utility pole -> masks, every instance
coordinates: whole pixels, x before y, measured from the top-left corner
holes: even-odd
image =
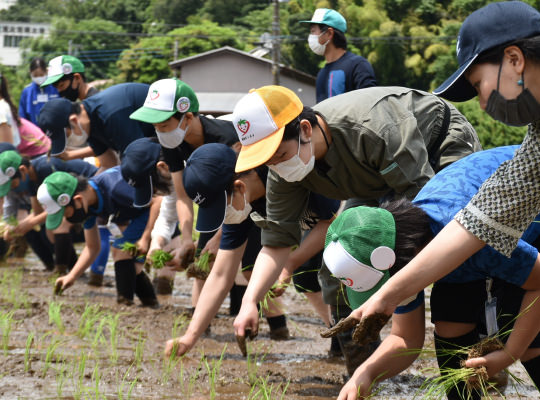
[[[272,0],[273,2],[274,15],[272,25],[272,65],[273,85],[279,85],[280,80],[279,77],[280,46],[280,25],[279,4],[279,0]]]

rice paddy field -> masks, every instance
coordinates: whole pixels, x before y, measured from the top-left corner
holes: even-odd
[[[249,345],[247,358],[242,357],[235,340],[227,301],[222,307],[210,330],[186,357],[168,359],[163,357],[163,348],[166,340],[183,332],[189,322],[191,282],[182,272],[177,274],[173,296],[160,297],[161,307],[155,310],[134,306],[117,306],[112,265],[106,271],[106,285],[101,288],[88,287],[83,278],[61,296],[53,296],[53,279],[29,253],[25,259],[10,259],[0,265],[0,399],[273,399],[312,400],[335,399],[347,377],[342,358],[328,358],[329,340],[318,336],[323,326],[303,298],[289,289],[285,295],[288,312],[288,325],[293,337],[289,341],[273,342],[268,338],[268,326],[262,321],[259,337]],[[381,384],[373,399],[422,399],[428,397],[420,388],[427,380],[436,375],[432,341],[432,327],[427,316],[426,351],[409,369],[398,376]],[[494,395],[490,398],[526,399],[539,398],[537,393],[521,365],[517,363],[510,370],[522,382],[508,386],[505,396]]]

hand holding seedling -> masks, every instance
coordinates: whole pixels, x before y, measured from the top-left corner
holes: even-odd
[[[351,315],[344,319],[341,319],[336,325],[321,332],[322,338],[327,338],[335,336],[339,333],[348,331],[354,328],[353,334],[352,336],[353,340],[361,345],[365,345],[378,339],[381,330],[390,318],[390,316],[382,313],[377,313],[368,316],[360,320]]]
[[[73,285],[73,281],[68,274],[58,278],[57,279],[55,283],[54,292],[55,295],[61,295],[63,291],[72,286]]]
[[[278,297],[282,295],[283,295],[290,284],[292,276],[288,270],[284,268],[281,273],[278,279],[278,282],[271,288],[272,294],[273,292],[274,297]]]
[[[258,328],[259,318],[258,310],[255,303],[248,302],[250,303],[243,303],[242,307],[238,315],[235,320],[233,325],[235,330],[235,334],[240,347],[241,341],[245,342],[245,338],[248,337],[252,339],[256,337],[258,333]],[[240,351],[243,351],[242,346]]]
[[[504,369],[509,366],[515,361],[510,354],[509,354],[503,348],[477,357],[470,357],[464,362],[464,366],[468,368],[473,368],[476,370],[480,370],[484,366],[487,377],[492,377]]]
[[[175,338],[167,341],[165,347],[164,352],[164,356],[169,359],[173,353],[176,357],[180,357],[185,354],[192,348],[193,344],[189,345],[182,340],[184,338]]]
[[[191,239],[186,239],[188,240],[183,240],[179,248],[174,251],[173,255],[174,257],[171,263],[172,265],[176,266],[178,270],[182,270],[187,268],[191,262],[193,262],[195,254],[196,249],[194,243]]]
[[[364,374],[359,372],[358,368],[357,370],[348,382],[344,385],[339,394],[337,400],[349,400],[366,399],[370,398],[372,385],[372,380]]]
[[[247,351],[247,346],[246,339],[247,339],[253,340],[257,335],[257,333],[252,333],[251,329],[247,328],[245,331],[245,336],[241,336],[237,335],[236,337],[237,343],[241,352],[244,357],[247,357],[248,352]]]

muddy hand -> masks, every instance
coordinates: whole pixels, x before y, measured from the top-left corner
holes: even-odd
[[[54,288],[54,295],[58,295],[58,296],[62,294],[63,290],[63,285],[62,281],[56,281]]]
[[[335,325],[325,330],[320,333],[321,337],[326,338],[333,337],[342,332],[348,331],[358,325],[359,321],[358,319],[349,316],[349,317],[342,319]]]
[[[376,313],[363,318],[356,327],[354,331],[352,336],[353,340],[361,345],[365,345],[374,341],[378,340],[380,332],[389,320],[391,316],[383,313]]]
[[[246,339],[250,338],[250,340],[254,339],[257,335],[257,332],[253,333],[252,333],[251,329],[247,328],[245,331],[245,336],[236,335],[236,337],[237,343],[242,354],[245,358],[247,355],[247,346]]]

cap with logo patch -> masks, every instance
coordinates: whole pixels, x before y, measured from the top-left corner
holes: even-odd
[[[18,152],[14,150],[7,150],[0,153],[0,197],[5,197],[11,188],[11,180],[15,175],[18,169],[21,164],[22,158]]]
[[[39,187],[37,193],[37,199],[47,213],[46,222],[46,228],[50,230],[54,230],[61,224],[64,214],[65,208],[70,202],[74,194],[77,187],[77,178],[69,173],[61,171],[57,171],[48,176]]]
[[[361,206],[346,210],[338,216],[328,229],[323,256],[326,265],[332,274],[342,282],[346,287],[348,299],[353,309],[360,306],[389,279],[389,268],[393,266],[396,258],[394,253],[396,232],[394,218],[389,211],[379,208]]]
[[[133,204],[136,207],[146,207],[151,202],[153,194],[153,190],[151,174],[160,158],[161,147],[159,143],[155,142],[148,138],[140,138],[130,143],[126,148],[122,156],[121,167],[121,173],[123,177],[129,184],[135,188],[135,196]]]
[[[73,56],[67,55],[63,55],[54,58],[49,61],[48,65],[47,74],[47,78],[40,86],[42,87],[53,84],[61,79],[64,75],[68,75],[74,73],[83,73],[85,70],[83,63],[77,58]]]
[[[194,91],[187,83],[175,78],[169,78],[156,81],[149,88],[148,93],[143,106],[130,115],[131,119],[137,120],[153,124],[164,122],[176,113],[198,112],[199,108],[199,103]]]
[[[522,39],[540,35],[540,12],[528,4],[519,1],[494,2],[475,11],[466,18],[459,31],[456,49],[459,68],[441,85],[432,92],[451,101],[466,101],[476,96],[477,92],[464,76],[465,72],[478,57],[482,53],[497,46],[512,42],[518,39]]]
[[[196,228],[198,232],[212,232],[218,229],[223,224],[227,203],[227,190],[235,175],[236,153],[228,146],[218,143],[210,143],[197,148],[188,159],[183,174],[183,183],[186,193],[199,207]]]
[[[51,155],[56,156],[64,152],[65,151],[67,139],[65,129],[66,128],[70,127],[69,118],[73,112],[73,103],[65,98],[55,98],[45,103],[40,112],[38,118],[38,125],[46,134],[51,140]]]
[[[331,27],[345,33],[347,29],[347,24],[345,18],[338,12],[334,10],[325,8],[320,8],[315,10],[311,20],[303,20],[298,22],[304,23],[319,24],[323,24]]]
[[[237,103],[232,114],[232,121],[242,146],[236,165],[236,172],[241,172],[254,168],[267,162],[273,155],[281,143],[286,125],[297,117],[303,111],[303,104],[296,94],[291,90],[283,86],[269,85],[257,89],[253,89]]]

